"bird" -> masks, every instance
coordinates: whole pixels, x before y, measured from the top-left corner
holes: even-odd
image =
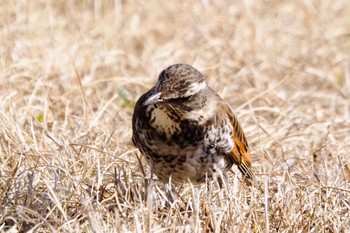
[[[251,168],[251,159],[249,146],[243,130],[229,105],[211,88],[207,85],[201,72],[187,64],[175,64],[168,67],[161,72],[155,85],[137,100],[132,117],[132,142],[146,158],[152,174],[156,175],[162,182],[168,182],[170,178],[172,183],[177,184],[188,182],[195,184],[203,183],[207,178],[212,178],[214,174],[220,172],[224,174],[230,170],[232,166],[236,166],[241,176],[249,184],[253,176]]]

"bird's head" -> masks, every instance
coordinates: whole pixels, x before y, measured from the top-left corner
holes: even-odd
[[[153,92],[145,101],[142,105],[149,105],[159,103],[164,103],[181,104],[187,103],[191,101],[195,101],[194,96],[199,96],[199,94],[207,89],[207,85],[203,78],[203,76],[198,70],[187,64],[176,64],[172,65],[161,72],[155,87],[153,88]]]

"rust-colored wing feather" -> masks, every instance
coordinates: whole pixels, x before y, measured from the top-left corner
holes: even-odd
[[[233,138],[234,146],[231,153],[231,154],[240,171],[247,177],[245,178],[251,179],[253,175],[252,176],[251,165],[251,159],[249,147],[244,133],[237,119],[228,105],[226,105],[227,107],[226,111],[229,119],[233,127],[232,140]]]

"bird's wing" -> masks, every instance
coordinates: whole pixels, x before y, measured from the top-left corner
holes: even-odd
[[[230,107],[226,104],[226,113],[232,125],[233,129],[231,137],[232,137],[234,144],[234,146],[231,152],[232,158],[233,156],[234,161],[237,165],[239,170],[248,178],[251,179],[253,175],[252,176],[251,165],[251,159],[249,147],[244,133],[243,130],[234,114]]]

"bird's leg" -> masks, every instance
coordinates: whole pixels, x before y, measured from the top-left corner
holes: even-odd
[[[165,184],[166,199],[169,205],[170,204],[172,206],[177,202],[182,200],[174,185],[172,184],[172,180],[170,175],[169,181],[166,183]]]
[[[167,203],[170,205],[173,205],[175,202],[173,188],[174,190],[173,184],[172,186],[171,182],[167,182],[169,183],[165,183],[164,188],[165,186],[165,191]],[[177,194],[176,191],[175,193]]]
[[[160,186],[155,186],[160,195],[165,199],[166,203],[168,206],[172,206],[175,202],[176,198],[174,198],[174,194],[173,190],[175,189],[171,183],[171,179],[169,179],[169,182],[165,183],[164,182],[162,188],[158,187]]]
[[[166,205],[169,207],[173,207],[175,204],[179,204],[180,206],[180,208],[184,208],[184,202],[177,191],[176,187],[172,184],[171,179],[172,178],[169,178],[169,182],[165,183],[164,184],[164,192],[158,189],[159,192],[163,197],[166,201]]]

